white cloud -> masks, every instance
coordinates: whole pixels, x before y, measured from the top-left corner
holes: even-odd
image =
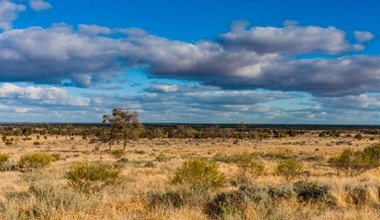
[[[125,54],[128,43],[109,38],[83,35],[76,33],[70,26],[62,24],[58,24],[49,29],[44,29],[40,27],[32,27],[25,29],[15,29],[0,33],[0,65],[0,79],[6,82],[19,81],[23,81],[47,83],[53,83],[57,84],[66,79],[72,80],[76,86],[80,86],[87,87],[93,83],[120,73],[121,68],[117,59],[121,57]]]
[[[52,5],[50,3],[46,2],[43,0],[29,0],[29,4],[32,9],[36,11],[40,11],[52,8]]]
[[[112,32],[112,30],[110,28],[96,25],[90,25],[80,24],[78,27],[79,34],[80,33],[90,35],[108,34],[111,34]]]
[[[374,36],[371,32],[363,31],[355,31],[354,33],[355,39],[359,42],[364,42],[372,40],[374,37]]]
[[[353,45],[350,45],[346,38],[346,33],[343,31],[331,26],[326,28],[315,26],[296,26],[293,21],[293,25],[289,25],[280,28],[274,27],[253,27],[249,29],[240,27],[239,29],[233,28],[231,32],[221,35],[220,39],[222,43],[233,48],[239,49],[250,50],[260,53],[302,53],[300,54],[309,53],[319,53],[336,54],[352,50],[354,49]]]
[[[66,105],[79,106],[88,106],[90,101],[89,99],[85,98],[75,98],[69,97],[66,90],[61,88],[56,87],[52,87],[46,88],[30,86],[26,87],[22,87],[15,84],[9,83],[4,83],[0,88],[0,99],[16,100],[22,102],[28,101],[29,104],[34,104],[38,105],[43,104]]]
[[[0,3],[0,29],[8,30],[12,28],[12,23],[18,16],[18,14],[26,9],[25,6],[11,2],[8,0],[1,0]]]
[[[332,27],[326,28],[311,26],[292,26],[280,28],[270,27],[255,27],[245,31],[243,23],[234,25],[233,32],[222,35],[222,41],[216,42],[203,40],[195,43],[176,41],[150,34],[140,29],[110,29],[111,33],[121,32],[126,35],[117,39],[96,34],[108,33],[108,29],[97,26],[81,26],[77,32],[73,27],[63,24],[57,24],[50,28],[33,27],[6,31],[0,34],[0,80],[4,82],[27,82],[53,84],[59,84],[66,81],[77,87],[89,87],[112,81],[115,75],[122,74],[129,68],[139,68],[145,70],[151,76],[198,81],[203,85],[239,90],[250,89],[259,89],[306,92],[318,96],[331,96],[354,95],[370,92],[379,92],[380,56],[362,55],[346,56],[343,52],[359,46],[349,44],[345,38],[345,32]],[[299,53],[316,53],[320,51],[330,53],[343,53],[333,58],[296,58]],[[176,89],[163,86],[159,88],[151,88],[162,92]]]

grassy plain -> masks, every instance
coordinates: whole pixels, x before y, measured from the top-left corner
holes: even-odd
[[[47,139],[31,136],[31,140],[21,140],[11,145],[0,144],[0,153],[9,154],[9,160],[4,167],[15,167],[21,156],[28,153],[43,152],[56,155],[59,159],[45,168],[26,171],[3,169],[0,173],[0,219],[177,219],[301,219],[380,219],[380,168],[374,169],[357,176],[351,177],[339,174],[327,162],[328,158],[339,153],[346,148],[361,149],[380,142],[380,136],[368,135],[361,140],[354,139],[355,132],[346,138],[347,133],[342,133],[340,137],[319,137],[319,131],[313,131],[294,137],[266,139],[259,141],[255,140],[213,139],[140,139],[130,143],[126,150],[126,154],[118,158],[106,152],[107,146],[103,146],[97,151],[98,143],[90,143],[78,135],[71,138],[60,136],[47,136]],[[224,207],[230,209],[217,216],[206,215],[205,206],[219,193],[236,191],[241,185],[236,180],[240,172],[236,164],[227,160],[238,154],[251,154],[265,164],[264,174],[251,181],[251,185],[270,186],[291,185],[301,180],[330,185],[328,198],[314,201],[304,201],[295,195],[277,200],[269,205],[264,204],[261,200],[245,202],[243,207]],[[178,187],[170,183],[176,170],[185,161],[193,158],[201,158],[218,163],[220,171],[226,175],[226,181],[222,188],[202,195],[185,195],[199,198],[189,199],[196,202],[184,202],[179,206],[170,205],[163,199],[152,202],[152,195],[162,195],[169,191],[176,191]],[[104,161],[112,163],[122,163],[122,182],[115,186],[111,186],[98,193],[87,195],[77,192],[68,187],[65,174],[73,163],[84,160],[91,161]],[[291,157],[303,162],[305,173],[288,182],[283,177],[276,174],[275,168],[278,162]],[[116,145],[112,149],[123,148]]]

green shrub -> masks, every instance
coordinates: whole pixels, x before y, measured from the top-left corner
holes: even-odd
[[[352,149],[345,149],[338,155],[332,157],[327,161],[330,165],[337,169],[339,175],[342,170],[346,175],[353,176],[358,175],[371,169],[378,167],[380,164],[377,153],[377,147],[369,147],[362,151],[355,151]]]
[[[364,137],[360,134],[357,134],[353,137],[358,140],[362,140],[363,138]]]
[[[24,155],[20,158],[19,163],[20,167],[24,169],[31,169],[42,168],[50,164],[54,159],[52,155],[44,153],[34,153],[32,154],[28,154]]]
[[[155,166],[155,164],[151,161],[147,162],[144,166],[144,167],[149,168],[154,168]]]
[[[32,143],[34,144],[33,145],[37,146],[40,145],[40,142],[36,141]]]
[[[276,173],[285,177],[287,181],[289,181],[294,178],[302,174],[303,172],[303,166],[302,162],[294,159],[286,159],[288,160],[284,160],[278,163],[276,169]]]
[[[6,154],[0,153],[0,166],[1,166],[6,162],[8,161],[9,157],[10,156]]]
[[[374,144],[374,145],[367,147],[363,150],[363,153],[367,155],[369,158],[375,162],[376,161],[377,161],[379,165],[380,161],[380,144]]]
[[[5,135],[2,136],[2,141],[5,143],[7,140],[7,136]]]
[[[59,153],[53,153],[52,156],[54,159],[54,161],[57,161],[62,159],[62,155]]]
[[[120,183],[120,177],[121,169],[115,167],[111,164],[100,162],[91,163],[87,161],[79,162],[72,165],[69,170],[66,174],[66,178],[68,182],[68,184],[76,190],[85,193],[89,194],[100,191],[105,187],[110,185],[114,185]]]
[[[254,179],[263,174],[264,170],[264,165],[262,162],[258,161],[254,161],[252,155],[249,155],[245,154],[243,155],[242,155],[236,159],[235,160],[239,169],[238,180],[239,183],[245,184],[249,182],[250,176]]]
[[[182,166],[177,169],[171,183],[175,184],[186,185],[193,189],[206,190],[211,189],[215,189],[220,187],[224,184],[225,180],[225,175],[218,171],[218,165],[215,163],[210,163],[206,161],[198,159],[191,159],[193,160],[185,161]]]

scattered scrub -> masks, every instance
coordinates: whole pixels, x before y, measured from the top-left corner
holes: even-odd
[[[376,145],[365,148],[363,151],[356,151],[352,149],[345,149],[338,155],[331,157],[328,161],[329,164],[336,169],[338,173],[343,172],[349,176],[355,176],[363,173],[369,170],[380,166],[380,145]]]

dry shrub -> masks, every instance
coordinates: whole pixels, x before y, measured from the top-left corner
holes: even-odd
[[[204,208],[204,213],[210,217],[213,218],[220,218],[227,215],[240,216],[242,216],[246,207],[247,203],[247,199],[246,196],[243,191],[237,190],[238,191],[227,192],[223,192],[216,195],[213,200],[206,204]]]
[[[277,164],[276,170],[276,173],[285,177],[287,181],[289,181],[302,174],[304,169],[303,168],[303,164],[302,162],[295,159],[289,159],[281,161]]]
[[[374,145],[364,149],[363,151],[355,151],[352,149],[345,149],[338,155],[331,157],[328,161],[330,165],[337,169],[338,173],[343,172],[349,176],[355,176],[380,166],[380,145]]]
[[[67,180],[69,185],[76,190],[84,193],[89,194],[100,191],[105,187],[111,185],[115,185],[120,183],[120,176],[121,170],[113,165],[108,163],[101,162],[97,162],[91,163],[87,161],[81,161],[83,162],[78,162],[71,166],[65,176]]]
[[[34,153],[32,154],[27,154],[22,156],[19,161],[19,165],[22,169],[26,169],[28,170],[42,168],[50,164],[54,159],[52,155],[45,153]]]
[[[162,208],[160,209],[171,208],[181,208],[185,206],[188,207],[201,207],[209,201],[211,196],[209,191],[205,191],[195,190],[186,186],[181,186],[177,187],[170,188],[165,191],[161,192],[148,192],[147,197],[148,205],[150,209],[155,209]]]
[[[195,190],[205,191],[210,190],[214,190],[221,187],[225,181],[225,175],[218,170],[218,164],[211,162],[212,163],[199,159],[193,159],[184,162],[181,167],[177,169],[173,178],[172,179],[172,183],[178,185],[183,185]]]
[[[250,181],[250,179],[256,180],[257,177],[263,174],[265,166],[264,165],[261,161],[255,161],[251,155],[245,154],[240,155],[240,156],[235,158],[235,162],[239,168],[239,172],[237,176],[237,182],[241,184],[248,184]]]
[[[344,189],[347,195],[346,199],[349,204],[354,204],[352,205],[359,206],[372,205],[379,206],[379,195],[378,186],[372,184],[356,183],[358,184],[352,183],[348,184],[346,184]]]
[[[275,185],[269,186],[269,194],[275,202],[283,199],[288,199],[293,198],[296,196],[296,192],[294,190],[293,186],[290,184],[278,184],[280,185]]]
[[[306,181],[299,181],[294,184],[294,190],[296,193],[298,198],[302,201],[310,202],[314,202],[318,201],[325,202],[329,201],[330,193],[332,187],[329,185],[316,182]]]
[[[0,154],[0,166],[4,165],[4,163],[8,161],[9,157],[9,155],[1,153]]]

